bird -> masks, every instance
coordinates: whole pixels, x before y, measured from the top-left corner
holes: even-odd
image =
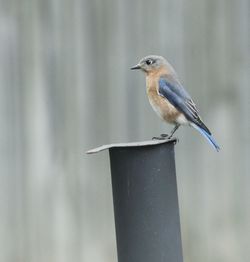
[[[166,122],[174,125],[174,127],[169,135],[163,134],[159,137],[154,137],[154,139],[171,139],[173,135],[180,126],[190,126],[197,130],[200,134],[204,136],[217,152],[221,149],[220,148],[207,126],[203,123],[196,106],[189,94],[182,85],[176,72],[172,66],[164,57],[156,55],[148,55],[140,60],[139,63],[132,67],[131,70],[142,70],[146,75],[146,88],[149,101],[153,109],[162,120]]]

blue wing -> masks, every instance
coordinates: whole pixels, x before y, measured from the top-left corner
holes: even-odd
[[[163,75],[159,80],[159,94],[165,98],[182,113],[183,113],[188,120],[192,123],[196,124],[199,127],[203,129],[210,135],[212,134],[209,130],[201,120],[196,107],[190,96],[178,80],[169,75]]]

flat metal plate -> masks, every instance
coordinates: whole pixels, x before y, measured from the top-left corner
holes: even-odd
[[[148,146],[160,144],[169,143],[175,143],[179,140],[176,138],[170,138],[172,139],[156,140],[151,140],[138,142],[120,143],[116,143],[112,144],[104,145],[101,146],[90,150],[86,152],[86,154],[90,154],[97,153],[104,150],[117,147],[133,147]]]

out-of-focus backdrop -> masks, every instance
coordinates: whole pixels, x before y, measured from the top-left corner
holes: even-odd
[[[148,103],[145,91],[144,74],[128,70],[142,57],[149,54],[159,54],[167,57],[176,69],[182,81],[196,103],[205,122],[213,132],[222,149],[220,153],[216,153],[208,143],[196,131],[186,127],[177,132],[180,141],[176,146],[176,159],[184,256],[186,262],[248,262],[250,257],[250,134],[250,58],[250,0],[231,1],[225,0],[128,0],[92,0],[0,0],[0,210],[0,262],[34,261],[39,262],[67,262],[71,261],[116,262],[115,236],[108,152],[92,156],[85,155],[86,150],[106,143],[145,140],[172,129],[159,120]]]

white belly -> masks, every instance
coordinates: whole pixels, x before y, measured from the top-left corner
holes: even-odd
[[[163,113],[160,107],[150,99],[149,100],[150,104],[153,109],[160,118],[164,121],[164,118]]]
[[[178,117],[177,116],[176,123],[177,123],[181,125],[189,125],[190,123],[184,115],[184,114],[181,113]]]

